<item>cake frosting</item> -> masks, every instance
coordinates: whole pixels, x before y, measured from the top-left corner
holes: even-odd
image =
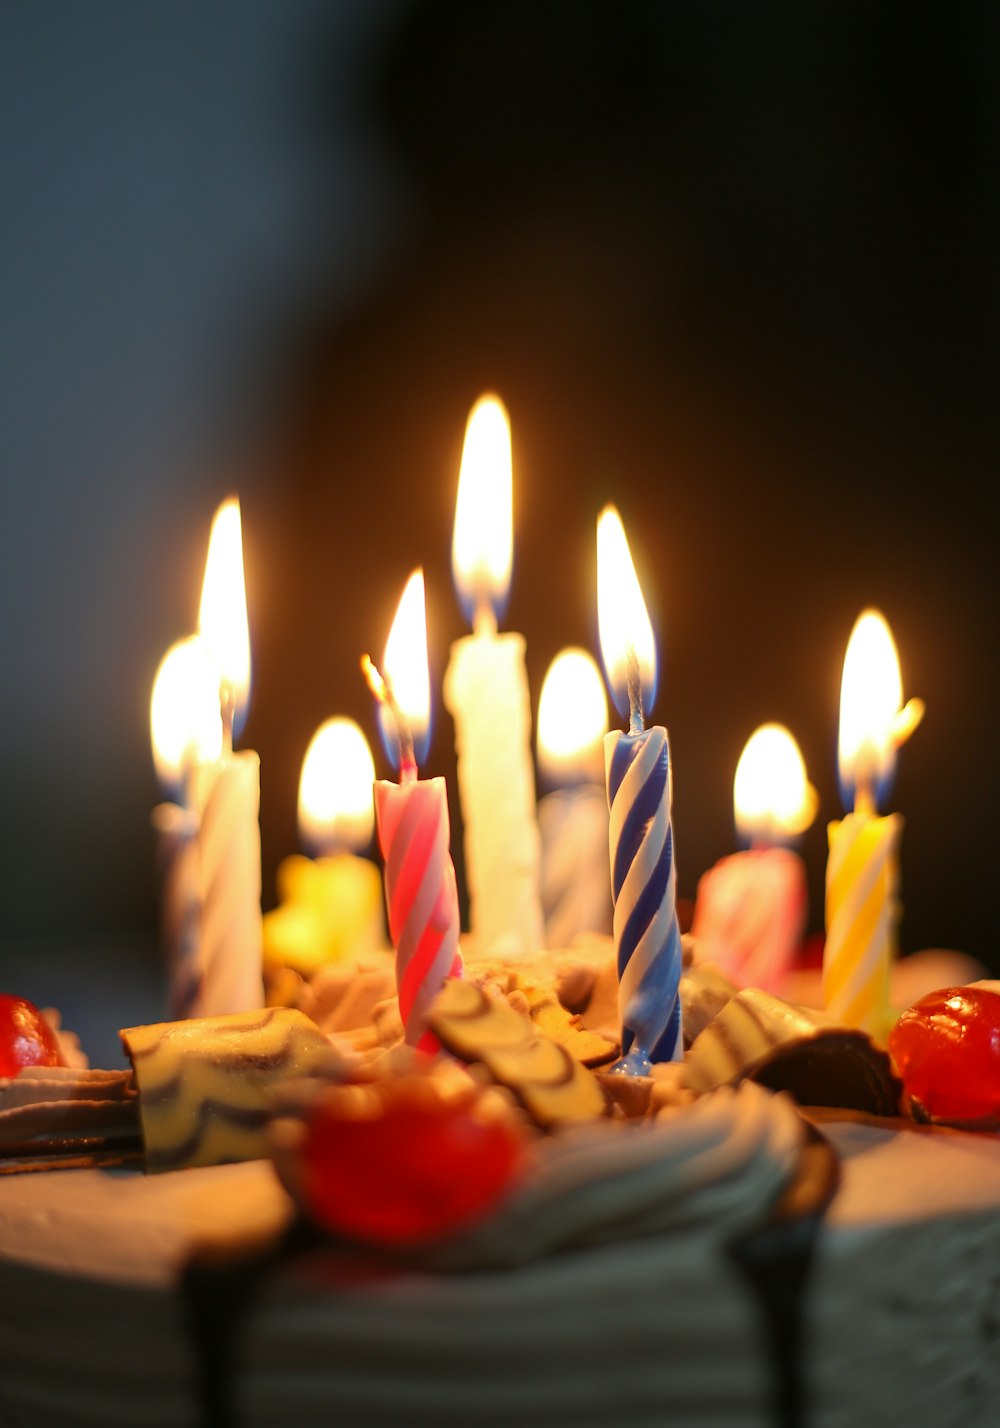
[[[491,1424],[735,1428],[777,1423],[842,1428],[873,1422],[917,1428],[992,1428],[1000,1395],[1000,1138],[835,1110],[800,1111],[788,1097],[747,1081],[695,1096],[667,1076],[647,1089],[641,1121],[614,1114],[531,1139],[527,1171],[499,1207],[460,1234],[391,1260],[307,1229],[267,1159],[147,1175],[134,1168],[0,1176],[0,1422],[16,1425],[308,1425]],[[400,1032],[386,1004],[385,966],[375,958],[369,985],[354,967],[350,998],[335,996],[333,972],[314,990],[345,1058],[370,1059]],[[512,967],[473,964],[477,985],[525,1012],[553,1004],[538,993],[543,965],[526,958]],[[585,957],[552,959],[564,1004],[599,986],[604,963],[594,947]],[[564,1006],[552,1029],[579,1035]]]

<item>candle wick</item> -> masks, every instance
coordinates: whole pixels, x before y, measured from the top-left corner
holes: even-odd
[[[367,654],[361,657],[361,670],[378,702],[385,704],[395,725],[399,747],[399,765],[401,782],[413,781],[417,775],[413,738],[409,723],[396,698],[389,678],[381,674]]]
[[[485,597],[480,597],[477,601],[473,621],[473,634],[479,637],[494,637],[499,629],[495,611],[490,601]]]
[[[235,697],[232,684],[224,678],[220,686],[220,706],[221,710],[223,739],[222,750],[224,756],[232,753],[233,747],[233,730],[235,711]]]
[[[638,662],[634,647],[629,646],[626,655],[626,681],[629,703],[629,733],[634,735],[644,732],[644,722],[642,704],[641,680]]]
[[[854,812],[858,814],[874,815],[876,811],[876,803],[874,785],[873,781],[867,780],[857,782],[855,789],[854,802]]]

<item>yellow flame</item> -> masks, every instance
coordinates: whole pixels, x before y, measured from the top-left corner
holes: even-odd
[[[386,645],[382,670],[392,687],[394,697],[408,723],[415,741],[419,741],[427,731],[430,714],[430,684],[428,663],[424,577],[422,568],[418,568],[410,576],[402,594]]]
[[[626,666],[629,650],[633,651],[637,660],[643,695],[644,713],[648,713],[654,697],[656,678],[656,657],[653,631],[636,574],[624,528],[619,513],[613,505],[607,505],[598,519],[597,540],[598,621],[602,657],[618,708],[624,713],[628,706],[626,690]]]
[[[250,677],[250,650],[243,557],[240,509],[238,499],[233,496],[221,504],[213,518],[199,613],[199,631],[211,650],[220,668],[222,681],[231,689],[236,717],[241,719],[249,695]]]
[[[539,766],[553,781],[569,781],[589,774],[602,767],[601,741],[608,728],[608,710],[603,681],[593,657],[583,649],[569,648],[560,652],[553,660],[543,682],[539,703],[537,733]]]
[[[298,817],[300,836],[304,844],[323,852],[344,848],[361,851],[370,843],[374,827],[373,787],[375,772],[372,752],[361,728],[352,719],[337,717],[325,721],[312,737],[303,762],[298,795]]]
[[[894,767],[896,749],[915,729],[924,711],[920,700],[911,700],[902,708],[902,683],[898,653],[888,624],[878,611],[869,608],[858,617],[850,638],[844,662],[841,693],[838,750],[839,771],[843,782],[870,787],[890,775]]]
[[[512,467],[510,426],[506,410],[497,396],[485,395],[476,402],[467,423],[459,480],[452,548],[453,573],[458,591],[479,617],[503,602],[509,589],[513,541],[512,506]]]
[[[180,782],[189,768],[196,764],[213,762],[219,758],[222,750],[222,723],[219,698],[220,675],[216,661],[201,638],[194,636],[172,644],[161,662],[153,684],[150,707],[150,727],[155,768],[161,784],[169,787]]]
[[[796,741],[788,729],[776,722],[760,726],[750,737],[738,762],[734,780],[734,803],[736,824],[741,836],[751,841],[780,842],[804,832],[814,820],[818,803],[816,792],[808,782],[804,761]]]

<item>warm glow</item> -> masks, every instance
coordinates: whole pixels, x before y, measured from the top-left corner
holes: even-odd
[[[655,645],[652,628],[635,571],[623,525],[617,509],[609,504],[599,516],[597,528],[597,570],[599,635],[603,661],[615,704],[622,715],[629,714],[629,699],[626,681],[627,657],[630,649],[634,652],[639,668],[643,714],[647,715],[654,701],[657,675]]]
[[[373,787],[375,772],[372,754],[364,733],[353,720],[337,717],[326,721],[313,736],[303,761],[298,798],[298,816],[300,836],[304,845],[318,852],[331,852],[341,849],[363,850],[370,843],[374,826]]]
[[[164,787],[173,792],[178,792],[186,773],[193,765],[218,760],[222,749],[222,724],[219,699],[219,669],[203,640],[195,636],[175,643],[163,657],[154,681],[150,709],[151,739],[157,776]]]
[[[250,682],[250,650],[242,544],[240,506],[237,498],[230,498],[219,507],[213,520],[199,612],[199,631],[212,652],[220,668],[223,682],[231,691],[234,704],[235,724],[241,725],[248,701]]]
[[[752,843],[780,843],[798,836],[812,823],[817,807],[817,795],[808,782],[804,762],[796,741],[787,728],[774,722],[760,727],[750,736],[738,762],[734,782],[734,802],[736,826],[741,837]]]
[[[543,774],[554,782],[570,782],[595,774],[599,779],[603,764],[601,741],[608,728],[607,702],[601,675],[591,655],[582,649],[571,648],[561,651],[553,660],[543,682],[539,704],[537,732],[539,766]]]
[[[452,548],[453,575],[461,598],[477,624],[492,623],[504,606],[510,583],[513,540],[512,513],[512,463],[509,419],[502,403],[496,396],[482,396],[474,407],[467,423],[460,473]]]
[[[891,776],[895,765],[895,751],[919,723],[923,710],[921,702],[913,699],[902,709],[902,684],[899,660],[893,637],[883,616],[875,610],[866,610],[857,620],[849,641],[844,663],[841,691],[838,755],[839,772],[842,784],[864,790],[873,797],[878,785]]]
[[[382,665],[382,673],[391,686],[395,700],[408,723],[419,756],[419,747],[428,730],[430,715],[430,686],[428,662],[424,579],[423,570],[419,568],[410,575],[403,593],[389,634]]]

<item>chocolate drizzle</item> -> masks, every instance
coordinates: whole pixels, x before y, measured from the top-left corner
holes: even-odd
[[[753,1290],[761,1310],[772,1377],[773,1421],[777,1428],[805,1428],[807,1416],[804,1364],[804,1312],[807,1292],[823,1217],[839,1185],[839,1161],[831,1145],[814,1127],[806,1127],[807,1138],[795,1179],[783,1194],[767,1223],[740,1238],[729,1246],[730,1255]]]

